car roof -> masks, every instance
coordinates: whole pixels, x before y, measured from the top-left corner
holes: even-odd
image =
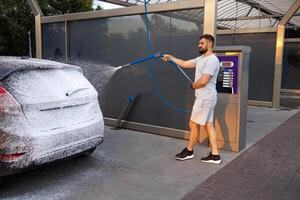
[[[69,68],[76,69],[81,72],[82,72],[81,68],[77,66],[58,62],[47,60],[39,59],[24,57],[18,57],[0,56],[0,81],[4,79],[14,72],[23,70],[42,69],[54,69]]]

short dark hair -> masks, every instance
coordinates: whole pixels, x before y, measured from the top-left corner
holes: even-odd
[[[214,46],[215,40],[213,36],[209,34],[205,34],[203,35],[198,39],[200,40],[204,38],[205,39],[211,42],[212,44],[212,48]]]

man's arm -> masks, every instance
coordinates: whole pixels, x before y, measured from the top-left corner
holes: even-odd
[[[193,83],[192,86],[193,89],[198,89],[204,87],[217,72],[217,70],[219,67],[219,61],[218,59],[214,59],[214,57],[210,57],[212,58],[208,59],[205,66],[201,76],[200,79]]]
[[[204,87],[209,81],[212,77],[210,74],[202,74],[200,78],[201,79],[199,79],[195,82],[192,84],[192,88],[194,89],[198,89]]]
[[[166,62],[170,60],[174,62],[178,65],[183,68],[194,68],[196,67],[194,62],[193,62],[190,60],[185,61],[174,57],[174,56],[168,54],[164,54],[164,56],[162,58],[163,61]]]

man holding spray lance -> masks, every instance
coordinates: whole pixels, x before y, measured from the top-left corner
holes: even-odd
[[[175,155],[176,159],[181,160],[185,160],[194,158],[193,147],[197,140],[199,136],[200,132],[200,126],[203,126],[207,132],[211,146],[211,152],[207,157],[201,158],[202,161],[217,164],[221,164],[221,159],[219,155],[218,150],[216,138],[216,133],[213,122],[213,115],[217,100],[217,96],[216,85],[219,69],[219,62],[218,58],[214,55],[212,49],[214,45],[214,36],[207,34],[204,35],[199,38],[199,45],[198,45],[200,56],[194,59],[190,60],[182,60],[168,54],[163,55],[162,60],[166,62],[171,61],[183,68],[195,68],[195,81],[191,86],[195,91],[195,100],[192,111],[191,117],[189,122],[190,132],[189,140],[186,146],[181,153]]]

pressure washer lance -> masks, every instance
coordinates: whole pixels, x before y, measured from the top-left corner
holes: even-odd
[[[137,64],[154,59],[163,57],[163,56],[160,52],[156,52],[158,53],[152,54],[144,58],[141,58],[133,61],[127,64],[120,66],[119,66],[115,69],[118,70],[125,67],[131,66]],[[193,82],[188,76],[181,68],[181,67],[177,65],[174,61],[170,60],[168,60],[168,62],[176,66],[178,69],[190,83],[191,84],[193,84]]]
[[[152,54],[144,58],[140,58],[129,63],[121,66],[118,66],[117,69],[122,69],[120,68],[131,66],[137,64],[153,59],[157,58],[162,57],[161,53],[160,52],[156,52],[158,53]]]

